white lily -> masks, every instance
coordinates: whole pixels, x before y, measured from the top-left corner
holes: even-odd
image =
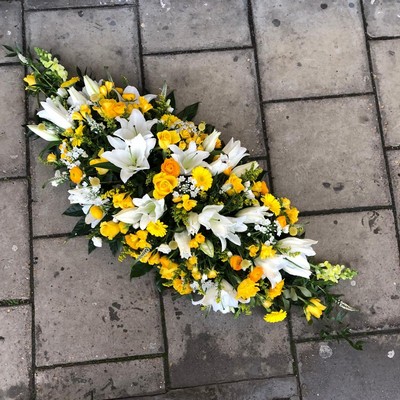
[[[152,126],[157,123],[157,119],[146,121],[142,113],[137,109],[133,109],[130,115],[128,120],[123,118],[117,117],[116,120],[120,123],[121,127],[120,129],[116,130],[113,134],[125,140],[132,139],[140,134],[145,138],[151,138],[154,136],[151,131]]]
[[[104,152],[101,156],[121,169],[120,176],[121,179],[125,184],[131,176],[141,170],[145,170],[150,168],[147,158],[150,152],[154,147],[155,143],[155,139],[146,141],[140,134],[134,138],[125,142],[126,145],[124,149],[116,148],[115,150]],[[114,145],[110,140],[110,138],[115,139],[108,135],[109,142]]]
[[[204,150],[208,152],[212,152],[215,148],[217,141],[221,133],[220,131],[215,130],[210,134],[209,134],[203,142],[203,146]]]
[[[180,166],[180,170],[181,174],[185,175],[189,175],[191,173],[192,169],[198,166],[208,166],[203,160],[210,156],[209,152],[197,150],[196,142],[190,142],[188,149],[184,151],[175,145],[170,145],[169,149],[173,152],[172,157]]]
[[[151,222],[155,222],[161,218],[166,209],[165,206],[165,200],[163,199],[157,200],[152,198],[147,194],[141,198],[135,198],[132,200],[133,204],[138,207],[122,210],[113,217],[117,220],[128,224],[137,225],[143,230],[146,229],[147,225]]]
[[[89,76],[85,75],[83,79],[84,79],[85,88],[88,95],[90,97],[94,95],[98,95],[100,92],[98,83],[91,79]]]
[[[239,178],[248,171],[252,169],[255,169],[259,167],[259,165],[257,161],[252,161],[241,165],[240,165],[236,167],[232,170],[232,173],[239,177]]]
[[[224,216],[218,213],[223,209],[224,205],[210,205],[204,207],[202,211],[199,215],[199,223],[207,229],[212,231],[214,235],[220,239],[222,251],[226,250],[226,241],[227,239],[239,246],[241,245],[240,237],[235,232],[243,232],[247,230],[247,227],[240,218],[228,217]]]
[[[176,242],[178,246],[180,253],[181,258],[187,259],[191,257],[190,243],[191,237],[186,231],[182,231],[184,232],[175,233],[174,235],[174,239]]]
[[[271,284],[271,288],[274,288],[282,279],[280,271],[283,261],[283,257],[279,255],[280,256],[270,257],[265,259],[257,258],[254,260],[254,264],[262,268],[263,272],[262,278],[268,278]]]
[[[39,117],[50,121],[61,128],[66,129],[70,128],[73,126],[70,120],[70,116],[68,112],[57,100],[54,101],[48,97],[45,102],[41,102],[43,109],[37,113]]]
[[[294,237],[289,237],[278,241],[277,245],[280,250],[286,253],[301,253],[307,256],[313,256],[317,253],[313,250],[311,246],[317,244],[318,242],[314,240],[308,239],[301,239]]]
[[[199,229],[200,229],[199,216],[198,214],[192,211],[190,212],[189,212],[187,221],[186,226],[186,228],[188,232],[190,235],[194,235],[198,233]]]
[[[132,86],[128,86],[124,89],[123,94],[132,94],[135,96],[133,102],[134,103],[139,103],[140,94],[136,87]],[[157,97],[157,95],[152,94],[148,94],[143,96],[141,96],[145,98],[145,100],[149,102]]]
[[[83,93],[78,91],[73,87],[72,87],[68,89],[69,96],[70,95],[67,101],[67,102],[69,105],[74,107],[83,105],[88,103],[88,99],[82,94]]]
[[[92,237],[92,239],[91,239],[95,247],[102,247],[102,238],[100,237]]]
[[[56,141],[60,140],[57,134],[53,131],[49,129],[46,129],[46,126],[42,123],[38,125],[27,125],[28,128],[37,135],[41,137],[43,139],[47,141]]]
[[[267,216],[271,216],[272,214],[268,212],[268,207],[262,206],[255,206],[251,207],[245,208],[239,211],[235,216],[240,219],[246,224],[250,224],[269,225],[270,221],[266,219]]]
[[[250,301],[250,299],[244,301],[236,299],[237,292],[230,283],[223,279],[220,283],[215,282],[209,283],[205,289],[205,294],[203,298],[197,301],[192,301],[192,305],[202,305],[208,307],[212,307],[213,311],[216,312],[218,311],[224,314],[231,312],[235,312],[235,308],[237,310],[239,301],[242,303],[246,303]]]
[[[234,167],[239,163],[242,158],[250,154],[246,153],[247,149],[243,147],[241,147],[241,142],[239,141],[235,141],[232,137],[231,139],[228,143],[221,151],[227,155],[229,159],[228,163],[228,167]]]
[[[160,253],[167,254],[169,254],[172,250],[168,244],[161,244],[157,249]]]

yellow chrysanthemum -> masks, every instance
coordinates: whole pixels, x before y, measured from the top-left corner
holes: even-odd
[[[192,171],[192,176],[195,181],[196,181],[195,186],[200,188],[201,190],[206,191],[210,189],[213,181],[211,172],[206,168],[199,166],[195,167]]]
[[[276,250],[271,246],[267,246],[263,244],[261,249],[260,258],[263,259],[274,257],[276,253]]]
[[[239,285],[237,289],[237,299],[247,300],[247,299],[255,296],[260,289],[259,288],[257,283],[248,278],[245,278]]]
[[[277,283],[275,287],[268,290],[267,294],[270,299],[273,299],[281,295],[284,284],[284,280],[281,280],[281,281]]]
[[[263,204],[267,207],[277,216],[280,214],[281,207],[279,201],[271,194],[266,194],[262,199]]]
[[[172,280],[175,276],[178,269],[178,264],[173,262],[166,257],[164,256],[165,257],[161,257],[160,262],[161,263],[160,274],[162,278],[168,280]]]
[[[269,193],[269,190],[265,182],[263,181],[259,181],[255,182],[251,189],[254,194],[256,197],[260,197],[261,195],[265,195]]]
[[[158,237],[163,237],[166,235],[168,226],[162,222],[158,220],[155,222],[151,221],[147,226],[147,231],[152,235]]]
[[[279,310],[281,311],[272,311],[272,312],[267,314],[264,316],[264,320],[269,323],[275,323],[283,321],[286,317],[287,316],[287,312],[283,310]]]

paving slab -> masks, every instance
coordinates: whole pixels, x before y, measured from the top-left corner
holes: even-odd
[[[30,295],[30,283],[29,279],[30,275],[29,229],[28,212],[27,184],[25,180],[15,180],[13,181],[4,181],[0,182],[0,216],[4,229],[0,242],[0,300],[15,299],[27,299]]]
[[[163,52],[206,49],[213,49],[230,47],[251,46],[250,30],[248,24],[247,0],[235,0],[231,1],[219,0],[209,2],[205,1],[189,0],[182,2],[151,0],[143,0],[139,2],[141,21],[141,28],[143,48],[145,53]]]
[[[163,358],[155,358],[120,362],[106,363],[65,367],[61,367],[39,371],[36,374],[36,380],[37,400],[63,400],[67,399],[80,400],[85,400],[89,399],[94,400],[117,399],[128,396],[151,394],[158,393],[163,390],[165,385],[164,381]]]
[[[395,146],[400,145],[400,133],[399,129],[400,123],[400,83],[398,79],[400,71],[400,40],[392,40],[378,41],[380,40],[371,42],[370,46],[374,73],[377,90],[385,140],[386,146]]]
[[[116,83],[121,83],[121,77],[125,76],[131,85],[140,85],[141,81],[140,72],[137,24],[135,8],[130,6],[115,8],[100,8],[42,11],[32,11],[26,13],[26,34],[28,47],[40,47],[53,51],[61,57],[61,63],[74,75],[78,65],[83,72],[86,67],[93,72],[97,79],[106,78],[104,67],[109,67],[109,71]]]
[[[21,48],[22,38],[22,12],[21,5],[20,1],[0,1],[0,42],[4,45],[14,46],[17,45]],[[1,48],[0,53],[0,63],[16,62],[14,58],[8,58],[4,56],[9,52]]]
[[[135,0],[24,0],[26,9],[38,10],[42,9],[46,9],[74,7],[83,7],[104,6],[108,6],[113,5],[117,6],[129,4],[135,4]]]
[[[344,281],[334,288],[333,293],[343,294],[343,301],[360,310],[348,314],[345,321],[354,331],[363,331],[399,328],[400,324],[398,316],[400,304],[400,289],[398,251],[392,212],[388,210],[373,211],[308,217],[302,219],[306,228],[306,237],[319,240],[317,245],[313,246],[317,254],[316,262],[328,260],[334,263],[344,264],[358,271],[358,275],[351,281]],[[295,337],[305,338],[318,335],[320,330],[325,324],[314,324],[314,329],[306,324],[304,315],[300,312],[293,316],[293,330]]]
[[[367,26],[367,32],[369,36],[374,38],[379,37],[388,37],[400,35],[400,4],[398,0],[363,0],[365,15]]]
[[[258,101],[258,94],[255,74],[254,55],[252,50],[239,50],[235,51],[207,52],[200,53],[159,56],[144,56],[144,63],[146,88],[153,93],[158,93],[164,81],[168,84],[170,90],[175,90],[178,111],[197,101],[201,102],[196,122],[205,121],[213,125],[222,132],[222,136],[226,141],[233,137],[241,142],[250,152],[251,156],[265,156],[266,152],[262,133],[261,116]]]
[[[400,335],[380,335],[360,338],[365,342],[364,351],[357,351],[351,348],[346,342],[334,343],[319,342],[298,344],[297,349],[303,400],[377,400],[392,400],[397,399],[400,388],[399,376],[400,370]]]
[[[0,152],[0,177],[5,177],[26,176],[26,164],[25,157],[26,149],[24,131],[22,126],[25,122],[24,93],[23,82],[24,72],[22,67],[16,66],[0,66],[0,74],[2,78],[0,84],[0,119],[1,123],[0,132],[0,139],[1,143]]]
[[[30,141],[31,155],[31,168],[32,190],[32,214],[33,232],[34,236],[39,236],[57,234],[65,234],[71,232],[79,218],[61,215],[70,205],[68,198],[69,184],[62,184],[57,187],[52,186],[48,181],[54,177],[54,171],[51,166],[43,164],[39,159],[39,154],[46,146],[46,142],[40,139]]]
[[[295,400],[295,396],[298,394],[296,377],[292,376],[287,377],[235,382],[225,384],[213,385],[184,389],[173,390],[161,395],[131,398],[130,400],[202,400],[206,399],[221,400],[281,400],[285,399],[290,400]]]
[[[253,12],[262,90],[264,100],[272,100],[315,96],[365,92],[371,89],[363,26],[360,8],[358,1],[339,0],[322,2],[299,0],[253,0]]]
[[[270,154],[274,187],[276,194],[290,198],[301,211],[332,209],[390,204],[387,178],[380,136],[378,132],[375,105],[372,96],[355,97],[270,104],[266,105],[266,118],[267,134],[269,138]]]
[[[85,238],[74,239],[67,242],[62,238],[57,239],[41,239],[34,241],[35,268],[35,302],[37,365],[41,366],[84,361],[152,354],[163,352],[163,343],[160,318],[159,298],[151,275],[129,282],[129,263],[120,264],[108,249],[103,248],[87,255],[87,242]]]
[[[0,308],[0,363],[1,367],[0,380],[0,399],[9,400],[13,399],[20,400],[30,400],[30,378],[31,356],[31,311],[30,306],[25,306],[21,306],[6,308]]]
[[[167,330],[171,388],[206,385],[215,383],[258,378],[263,378],[287,375],[293,373],[291,364],[292,360],[287,327],[285,323],[277,324],[267,324],[263,319],[263,314],[259,311],[255,311],[252,316],[243,316],[235,320],[232,315],[210,312],[207,316],[200,310],[199,306],[193,306],[189,298],[184,297],[173,300],[171,291],[167,291],[164,295],[165,315]]]

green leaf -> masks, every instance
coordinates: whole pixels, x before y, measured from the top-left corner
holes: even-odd
[[[289,299],[291,297],[290,295],[290,291],[288,289],[284,289],[286,290],[283,290],[283,295],[285,299]]]
[[[312,297],[312,294],[308,289],[303,286],[299,286],[297,287],[305,297]]]
[[[199,104],[201,103],[197,102],[195,103],[190,105],[186,107],[180,112],[177,115],[177,117],[183,120],[189,120],[189,121],[193,120],[197,113]]]
[[[139,277],[144,275],[148,272],[154,268],[151,265],[143,263],[139,261],[139,262],[134,263],[131,268],[130,278],[132,279],[136,277]]]
[[[122,247],[122,242],[121,244],[120,240],[112,240],[114,241],[109,241],[109,246],[112,253],[115,256],[121,251]]]
[[[298,297],[294,288],[292,287],[290,290],[290,297],[292,301],[297,301],[298,299]]]
[[[90,167],[95,168],[101,168],[108,169],[113,171],[118,172],[122,169],[109,162],[101,162],[103,163],[94,164]]]
[[[82,210],[82,206],[78,204],[72,204],[68,209],[63,212],[64,215],[76,217],[85,215],[83,211]]]
[[[170,106],[175,109],[176,105],[175,97],[174,95],[174,91],[172,91],[166,96],[166,100],[170,100]]]
[[[69,233],[69,237],[73,237],[86,235],[90,233],[91,229],[91,228],[90,224],[86,224],[85,222],[85,218],[83,216],[77,223],[70,234]]]
[[[88,254],[91,254],[97,247],[92,243],[94,242],[90,239],[89,238],[88,245]]]

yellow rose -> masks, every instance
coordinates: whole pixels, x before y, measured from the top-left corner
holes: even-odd
[[[158,133],[157,132],[157,137],[159,141],[159,145],[162,149],[166,150],[167,149],[169,145],[178,143],[180,139],[180,138],[179,134],[174,130],[171,131],[165,130]]]
[[[175,176],[169,175],[163,172],[157,174],[153,177],[154,191],[153,195],[155,199],[161,199],[171,193],[178,184],[178,180]]]

